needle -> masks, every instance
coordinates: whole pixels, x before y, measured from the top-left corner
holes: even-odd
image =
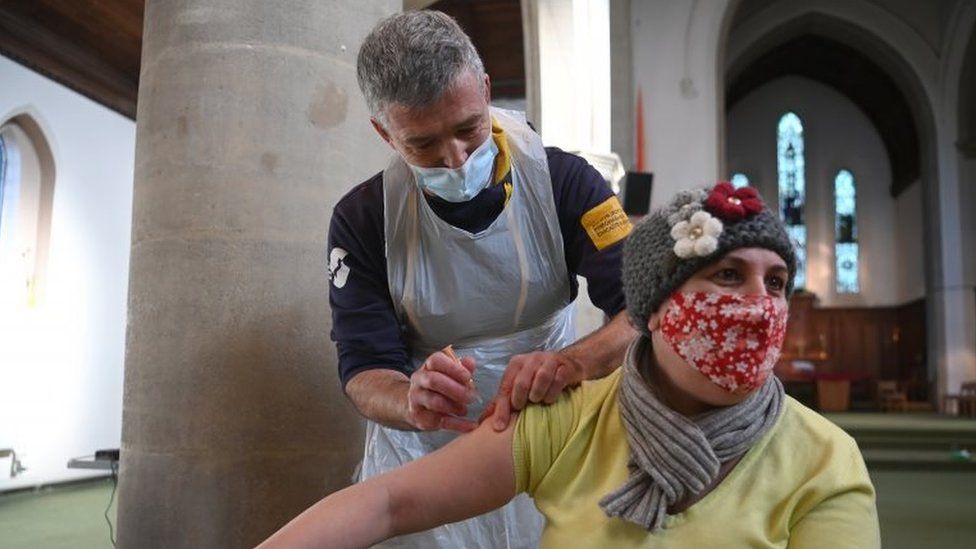
[[[459,357],[454,353],[453,346],[449,344],[444,348],[442,350],[447,356],[459,364],[461,364]],[[473,377],[469,380],[469,384],[470,388],[474,391],[474,403],[477,405],[481,405],[483,401],[480,395],[477,391],[474,382]]]

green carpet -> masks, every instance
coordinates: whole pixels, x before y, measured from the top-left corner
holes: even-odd
[[[969,549],[976,546],[976,474],[969,472],[948,472],[870,471],[878,496],[878,509],[881,526],[882,546],[886,549]]]
[[[976,474],[969,472],[870,471],[876,488],[884,549],[970,549],[976,545]],[[108,526],[103,516],[113,486],[109,480],[98,480],[87,483],[48,490],[0,495],[0,549],[111,549]],[[115,521],[115,503],[108,515]]]
[[[108,479],[97,479],[92,481],[36,491],[25,491],[8,494],[0,494],[0,549],[109,549],[113,547],[104,514],[112,492],[112,482]],[[108,513],[114,528],[116,517],[116,499]]]

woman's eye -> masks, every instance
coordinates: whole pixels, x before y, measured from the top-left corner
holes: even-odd
[[[779,291],[784,290],[786,286],[786,281],[781,277],[777,276],[767,277],[767,284],[771,289]]]
[[[727,269],[722,269],[716,272],[714,276],[716,280],[723,282],[733,282],[739,280],[739,275],[737,271],[728,267]]]

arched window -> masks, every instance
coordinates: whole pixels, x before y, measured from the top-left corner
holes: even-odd
[[[0,135],[0,230],[2,230],[3,216],[3,200],[5,187],[6,159],[7,154],[6,151],[5,142],[2,135]]]
[[[736,172],[730,178],[730,182],[735,188],[739,188],[744,187],[749,185],[749,179],[745,174]]]
[[[19,174],[19,154],[10,128],[3,126],[0,130],[0,257],[9,260],[8,252],[14,251],[15,245],[14,240],[15,232],[16,208],[18,200]]]
[[[843,168],[837,174],[834,185],[835,203],[835,260],[837,293],[859,293],[857,226],[856,217],[856,188],[853,173]]]
[[[0,312],[24,305],[32,308],[36,303],[46,270],[54,183],[53,157],[38,124],[29,115],[20,115],[0,125]]]
[[[780,212],[788,233],[795,243],[798,261],[794,287],[801,288],[805,287],[806,256],[806,229],[804,221],[805,188],[803,127],[800,118],[792,112],[788,112],[779,119],[777,132],[778,183]]]
[[[24,262],[20,256],[23,255],[22,234],[18,213],[20,209],[20,156],[16,128],[11,125],[2,125],[0,129],[0,306],[8,308],[13,304],[24,303],[26,280],[24,273]]]

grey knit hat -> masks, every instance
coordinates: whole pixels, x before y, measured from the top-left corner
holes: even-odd
[[[786,263],[789,273],[786,291],[788,297],[792,292],[796,266],[794,247],[779,217],[767,208],[753,187],[736,188],[726,182],[721,182],[711,189],[703,188],[679,192],[668,205],[656,211],[637,224],[626,242],[624,251],[623,280],[626,303],[631,320],[639,332],[647,335],[647,321],[674,292],[698,271],[721,258],[731,250],[746,247],[765,248],[778,254]]]

